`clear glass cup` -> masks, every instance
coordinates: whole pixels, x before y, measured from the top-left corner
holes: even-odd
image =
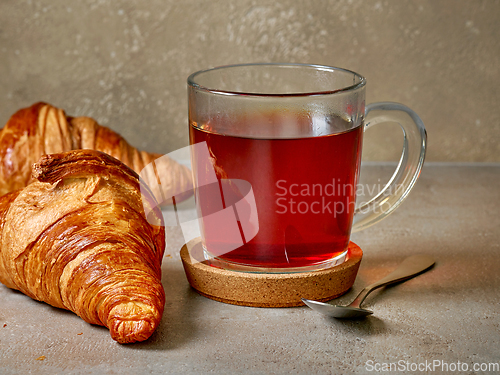
[[[215,68],[194,73],[188,78],[189,128],[196,201],[205,256],[222,268],[255,272],[305,272],[332,266],[345,260],[351,233],[365,228],[381,220],[401,204],[413,186],[423,165],[426,147],[426,131],[418,115],[406,106],[396,103],[376,103],[365,106],[366,79],[355,72],[334,67],[299,64],[242,64]],[[355,206],[364,129],[382,122],[397,122],[403,130],[404,145],[400,162],[392,177],[378,195],[360,207]]]

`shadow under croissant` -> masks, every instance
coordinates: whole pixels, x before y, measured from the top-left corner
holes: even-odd
[[[82,323],[85,328],[85,338],[92,341],[109,341],[110,344],[125,348],[147,350],[168,350],[180,347],[192,341],[196,335],[196,318],[191,312],[200,310],[196,306],[203,297],[198,294],[189,286],[183,270],[165,266],[166,261],[164,260],[162,284],[164,285],[166,300],[164,313],[160,324],[150,338],[142,342],[127,344],[118,344],[109,337],[109,329],[104,326],[87,323],[71,311],[52,306],[44,302],[35,300],[30,298],[18,290],[10,289],[0,284],[3,292],[12,296],[18,296],[23,299],[22,303],[27,310],[38,309],[49,309],[52,323],[74,319],[75,325]],[[44,322],[39,320],[40,326],[33,329],[43,329]]]

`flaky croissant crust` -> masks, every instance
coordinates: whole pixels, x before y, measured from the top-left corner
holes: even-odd
[[[186,167],[167,157],[160,154],[141,151],[132,146],[122,137],[111,129],[100,125],[90,117],[68,117],[63,110],[46,103],[40,102],[16,112],[8,121],[4,128],[0,130],[0,195],[25,187],[31,180],[31,166],[43,155],[64,152],[79,149],[90,149],[104,152],[121,161],[139,174],[145,167],[155,161],[155,174],[146,177],[148,184],[160,204],[163,196],[168,202],[170,197],[176,196],[178,202],[192,193],[192,179],[190,170]]]
[[[146,340],[158,326],[163,312],[165,297],[161,281],[161,263],[165,246],[165,233],[161,213],[150,190],[141,184],[136,173],[119,161],[104,153],[88,150],[79,150],[65,153],[46,155],[33,167],[34,182],[24,188],[0,197],[0,281],[10,288],[16,289],[35,299],[72,311],[89,323],[107,326],[113,338],[121,344]],[[144,216],[145,206],[150,213],[148,219]]]

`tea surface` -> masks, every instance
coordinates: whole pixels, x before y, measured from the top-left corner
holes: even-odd
[[[270,114],[268,119],[256,121],[250,117],[226,118],[224,123],[190,124],[190,143],[206,142],[217,177],[222,183],[225,179],[241,179],[249,182],[252,186],[258,213],[259,230],[256,236],[249,240],[244,239],[244,245],[220,256],[224,260],[246,265],[279,268],[310,266],[325,262],[345,251],[348,245],[354,209],[356,188],[361,156],[363,126],[350,129],[350,124],[337,116],[323,121],[323,125],[331,124],[334,132],[340,129],[349,129],[340,133],[302,138],[252,138],[238,136],[238,130],[252,128],[255,134],[279,133],[287,122],[277,114]],[[198,190],[195,196],[201,215],[205,217],[218,209],[217,202],[222,192],[221,185]],[[299,129],[317,126],[309,123],[310,119],[305,116],[296,115],[292,125]],[[225,201],[238,201],[240,192],[236,189],[225,189]],[[218,240],[205,240],[207,251],[217,254]],[[194,172],[199,184],[203,185],[204,171],[195,166]],[[216,129],[231,130],[232,135],[218,134]]]

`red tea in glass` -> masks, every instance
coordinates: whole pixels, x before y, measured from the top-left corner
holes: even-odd
[[[298,113],[283,119],[279,113],[271,113],[253,120],[251,116],[225,118],[225,122],[238,122],[238,124],[220,124],[209,123],[198,126],[193,123],[190,127],[190,144],[206,142],[218,180],[237,179],[248,181],[252,185],[258,216],[259,230],[256,236],[223,256],[226,261],[251,266],[277,268],[294,268],[322,264],[342,254],[347,249],[354,210],[355,196],[361,152],[362,125],[350,130],[350,124],[338,117],[330,117],[331,127],[349,129],[339,133],[307,138],[274,139],[241,137],[234,130],[232,135],[219,134],[210,130],[224,128],[243,128],[252,127],[255,131],[260,127],[275,128],[275,134],[288,120],[290,126],[310,127],[308,115]],[[218,198],[222,193],[218,186],[200,189],[195,196],[200,210],[200,217],[202,221],[218,209]],[[221,246],[222,239],[206,240],[204,246],[209,250]],[[206,185],[202,172],[196,169],[198,185]],[[239,197],[228,197],[226,192],[226,199],[237,201]],[[229,194],[238,195],[238,191],[229,189]],[[261,129],[260,133],[270,133]]]
[[[345,259],[351,232],[362,229],[384,218],[402,202],[416,181],[424,160],[426,138],[425,129],[420,119],[411,109],[396,103],[375,103],[365,107],[365,79],[355,72],[333,67],[299,64],[243,64],[216,68],[194,73],[188,79],[190,139],[196,201],[202,244],[206,259],[216,259],[212,264],[232,270],[251,272],[305,272],[333,266]],[[373,124],[388,121],[400,123],[405,137],[402,158],[395,173],[382,192],[365,204],[355,208],[356,193],[364,128]]]

